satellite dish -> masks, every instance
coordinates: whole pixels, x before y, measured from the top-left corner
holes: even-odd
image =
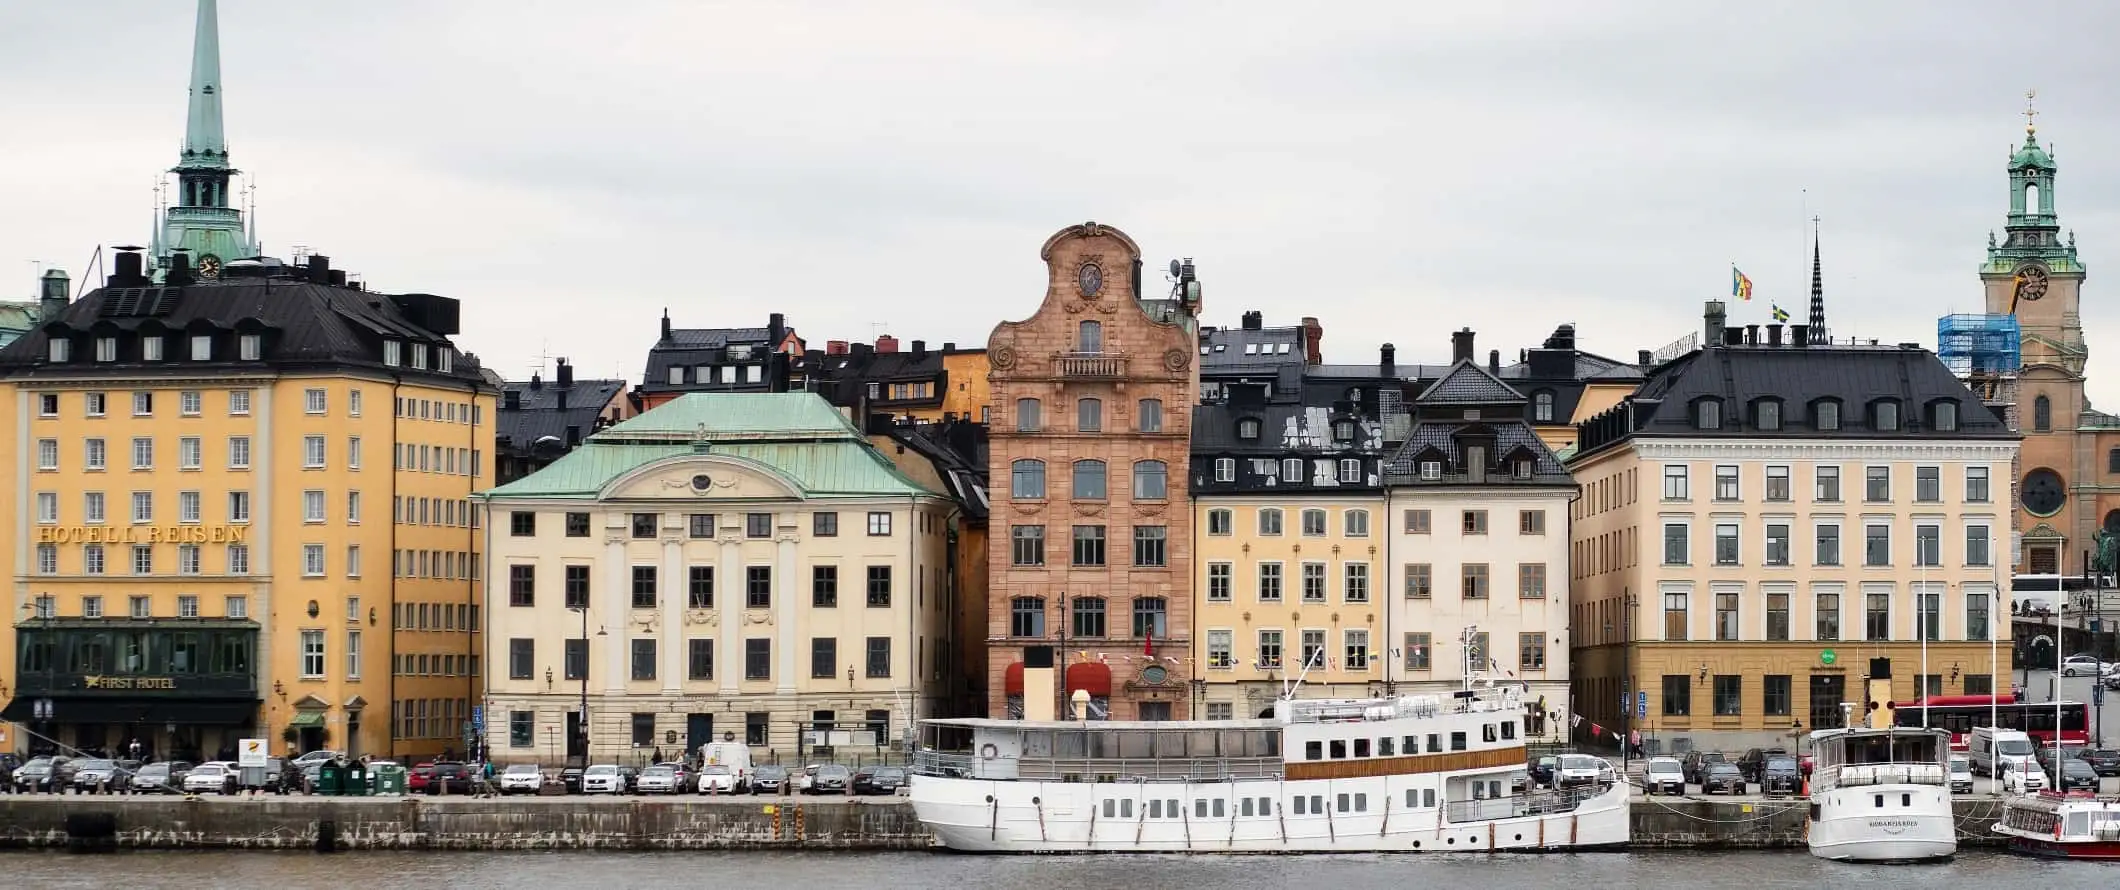
[[[1176,259],[1171,259],[1169,266],[1169,275],[1174,278],[1179,277],[1181,273],[1181,265],[1180,261]]]

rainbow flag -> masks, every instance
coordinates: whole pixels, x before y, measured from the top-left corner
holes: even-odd
[[[1789,321],[1790,316],[1788,312],[1780,307],[1776,303],[1772,307],[1771,315],[1775,322],[1782,323]]]
[[[1748,301],[1752,298],[1753,284],[1751,280],[1733,265],[1732,270],[1732,295],[1744,301]]]

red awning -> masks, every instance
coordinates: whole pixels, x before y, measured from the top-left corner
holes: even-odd
[[[1005,669],[1004,684],[1005,694],[1012,695],[1021,695],[1024,690],[1024,663],[1019,661],[1011,664]]]
[[[1065,677],[1065,691],[1070,694],[1077,690],[1087,691],[1093,696],[1110,696],[1112,680],[1110,668],[1106,664],[1095,662],[1082,662],[1067,666]]]

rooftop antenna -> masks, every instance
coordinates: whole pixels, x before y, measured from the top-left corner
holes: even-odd
[[[877,339],[879,335],[888,330],[889,323],[886,321],[873,321],[868,324],[871,328],[871,342]]]

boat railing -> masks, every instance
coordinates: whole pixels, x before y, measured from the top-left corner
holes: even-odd
[[[914,775],[951,778],[1077,782],[1215,782],[1245,779],[1282,779],[1284,763],[1279,757],[1241,758],[1070,758],[1001,756],[987,757],[965,752],[921,751],[914,753],[909,767]]]
[[[1588,800],[1607,792],[1610,786],[1591,786],[1562,790],[1547,790],[1494,798],[1451,801],[1444,806],[1445,820],[1454,823],[1480,821],[1572,812]]]
[[[1888,784],[1947,785],[1949,772],[1944,765],[1932,763],[1868,763],[1840,765],[1828,771],[1831,784],[1838,787],[1852,787]]]

